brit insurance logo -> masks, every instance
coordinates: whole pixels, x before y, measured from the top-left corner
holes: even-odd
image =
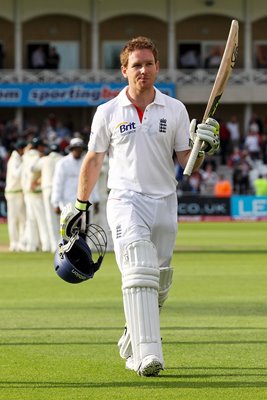
[[[119,129],[119,131],[122,135],[126,135],[137,132],[136,131],[136,123],[134,122],[125,122],[125,121],[118,124],[115,129]]]

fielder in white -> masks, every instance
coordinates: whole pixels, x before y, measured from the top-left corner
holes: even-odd
[[[54,209],[51,202],[52,184],[56,166],[57,164],[63,157],[57,144],[51,144],[49,147],[49,154],[38,159],[37,163],[34,165],[33,170],[41,172],[41,186],[43,198],[45,213],[47,224],[47,228],[50,241],[50,248],[52,252],[55,252],[60,239],[59,230],[60,223],[59,218],[59,214],[55,213]]]
[[[111,190],[109,196],[107,207],[108,220],[112,233],[116,258],[122,277],[123,300],[127,329],[119,341],[120,355],[126,359],[126,368],[134,370],[140,376],[156,376],[164,367],[160,329],[159,311],[168,295],[172,280],[172,269],[170,265],[177,232],[177,204],[175,170],[172,152],[176,153],[179,164],[184,168],[191,150],[190,144],[197,134],[206,143],[199,155],[195,169],[201,165],[206,150],[210,155],[219,148],[219,124],[213,118],[197,126],[195,119],[190,125],[188,114],[185,107],[181,102],[162,93],[153,86],[159,70],[158,52],[154,44],[149,38],[140,37],[130,40],[125,46],[120,55],[122,75],[128,80],[128,86],[114,99],[98,107],[93,120],[88,152],[81,167],[76,204],[69,213],[62,213],[61,226],[62,236],[68,239],[68,233],[77,223],[77,217],[83,218],[90,205],[87,200],[99,176],[105,153],[109,153],[109,169],[108,186]]]
[[[26,147],[23,157],[21,180],[26,208],[26,236],[27,238],[26,251],[33,252],[40,250],[44,252],[47,252],[51,251],[44,206],[41,185],[41,172],[35,171],[35,166],[43,155],[45,150],[45,145],[40,138],[33,138],[27,149]]]
[[[26,212],[21,182],[22,162],[23,151],[27,144],[24,140],[20,140],[15,144],[15,148],[12,152],[7,164],[5,195],[7,203],[8,219],[9,247],[9,251],[24,251]]]
[[[52,184],[51,203],[55,213],[59,214],[67,204],[74,202],[76,197],[80,170],[83,160],[86,146],[82,139],[78,138],[72,138],[68,147],[69,154],[63,157],[56,165]],[[95,212],[98,212],[99,201],[98,184],[96,186],[90,195],[90,202],[94,204],[94,212],[93,211],[90,216],[93,221]]]

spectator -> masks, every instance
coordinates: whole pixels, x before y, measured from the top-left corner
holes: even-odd
[[[207,68],[215,68],[217,69],[220,65],[220,64],[222,57],[222,50],[220,46],[214,46],[210,51],[210,53],[204,62],[204,67]]]
[[[267,196],[267,178],[266,174],[264,177],[261,173],[256,180],[255,178],[254,184],[253,182],[256,196]]]
[[[242,150],[240,159],[235,165],[233,171],[233,187],[234,193],[239,194],[249,194],[250,191],[249,172],[253,169],[254,165],[247,151],[248,150]]]
[[[234,147],[233,151],[230,155],[228,159],[227,164],[230,168],[233,168],[240,162],[241,158],[241,149],[240,151],[239,147]]]
[[[47,120],[48,127],[52,129],[53,130],[55,130],[58,122],[58,120],[55,114],[53,113],[49,113]]]
[[[183,177],[181,181],[180,180],[177,189],[177,193],[178,197],[185,195],[191,195],[193,192],[193,188],[190,183],[189,178],[190,177]]]
[[[214,189],[214,193],[215,197],[231,197],[232,193],[232,185],[229,179],[226,179],[224,175],[222,173],[219,177],[218,181],[215,184]]]
[[[259,68],[267,68],[267,47],[264,43],[263,45],[257,45],[256,50],[256,67]]]
[[[218,179],[218,176],[212,164],[211,163],[207,163],[204,170],[201,170],[201,174],[202,178],[201,183],[201,194],[210,196],[214,194],[214,186]]]
[[[229,130],[230,134],[231,152],[234,148],[235,147],[240,147],[240,142],[241,138],[240,131],[239,123],[236,115],[232,115],[230,119],[226,124],[226,128]]]
[[[61,120],[58,120],[57,123],[55,130],[56,133],[58,138],[61,139],[69,139],[71,137],[71,133],[69,129],[65,126]]]
[[[55,69],[55,70],[59,69],[60,61],[60,56],[55,46],[51,46],[49,50],[49,54],[47,60],[47,68],[50,69]]]
[[[188,177],[188,181],[191,188],[191,191],[193,194],[200,193],[201,181],[201,175],[199,171],[200,170],[192,172],[192,174]]]
[[[253,127],[251,125],[251,129],[245,139],[244,144],[245,149],[247,149],[250,156],[252,160],[258,160],[260,156],[260,152],[259,133],[256,131],[252,130]]]
[[[46,54],[42,45],[39,45],[33,52],[31,58],[31,64],[33,69],[42,69],[46,68],[47,64],[47,58]]]
[[[223,120],[219,120],[218,122],[220,123],[220,147],[221,163],[222,165],[226,165],[227,161],[227,156],[229,155],[230,141],[230,132],[225,123]]]
[[[200,68],[199,67],[199,56],[196,50],[197,49],[192,48],[190,49],[189,49],[182,54],[180,58],[180,62],[181,68],[190,69]]]
[[[262,121],[256,113],[254,112],[251,117],[250,121],[249,122],[249,131],[253,131],[259,134],[260,136],[263,132],[263,123]]]

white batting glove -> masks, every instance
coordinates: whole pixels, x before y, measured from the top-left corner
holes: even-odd
[[[67,241],[69,241],[73,234],[78,231],[81,233],[86,233],[89,223],[89,208],[92,204],[88,201],[85,202],[77,200],[74,206],[72,203],[67,204],[63,209],[61,213],[60,220],[60,233],[61,237]]]
[[[191,144],[193,144],[197,136],[203,142],[201,149],[202,153],[204,151],[206,154],[211,155],[215,153],[219,150],[220,144],[220,140],[219,133],[220,125],[216,120],[212,118],[208,118],[205,122],[198,124],[197,123],[196,119],[193,119],[190,124],[190,134]]]

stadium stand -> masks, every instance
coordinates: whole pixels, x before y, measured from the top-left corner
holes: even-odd
[[[5,186],[6,164],[17,140],[22,139],[29,141],[38,136],[48,145],[55,141],[63,152],[77,131],[85,142],[89,140],[91,120],[97,105],[115,95],[124,83],[119,68],[118,57],[122,44],[129,38],[140,34],[152,37],[158,45],[162,62],[157,82],[186,104],[191,117],[201,118],[217,70],[207,65],[206,58],[215,49],[223,48],[232,18],[238,19],[240,27],[240,45],[238,59],[216,116],[227,125],[235,114],[240,133],[237,150],[233,148],[234,141],[228,140],[218,155],[207,158],[200,175],[200,188],[207,163],[212,163],[217,176],[222,174],[233,183],[233,194],[255,194],[254,181],[260,174],[266,175],[267,149],[267,124],[266,101],[267,70],[263,61],[267,51],[267,4],[264,0],[244,1],[223,6],[216,1],[209,5],[204,1],[188,0],[186,7],[177,0],[147,1],[145,7],[139,0],[133,4],[125,2],[122,9],[119,1],[80,0],[78,4],[65,3],[61,4],[18,0],[4,3],[0,11],[0,187],[2,194]],[[197,56],[197,64],[186,67],[179,62],[193,53]],[[200,193],[194,188],[187,187],[186,193]],[[247,138],[252,130],[254,138]]]

